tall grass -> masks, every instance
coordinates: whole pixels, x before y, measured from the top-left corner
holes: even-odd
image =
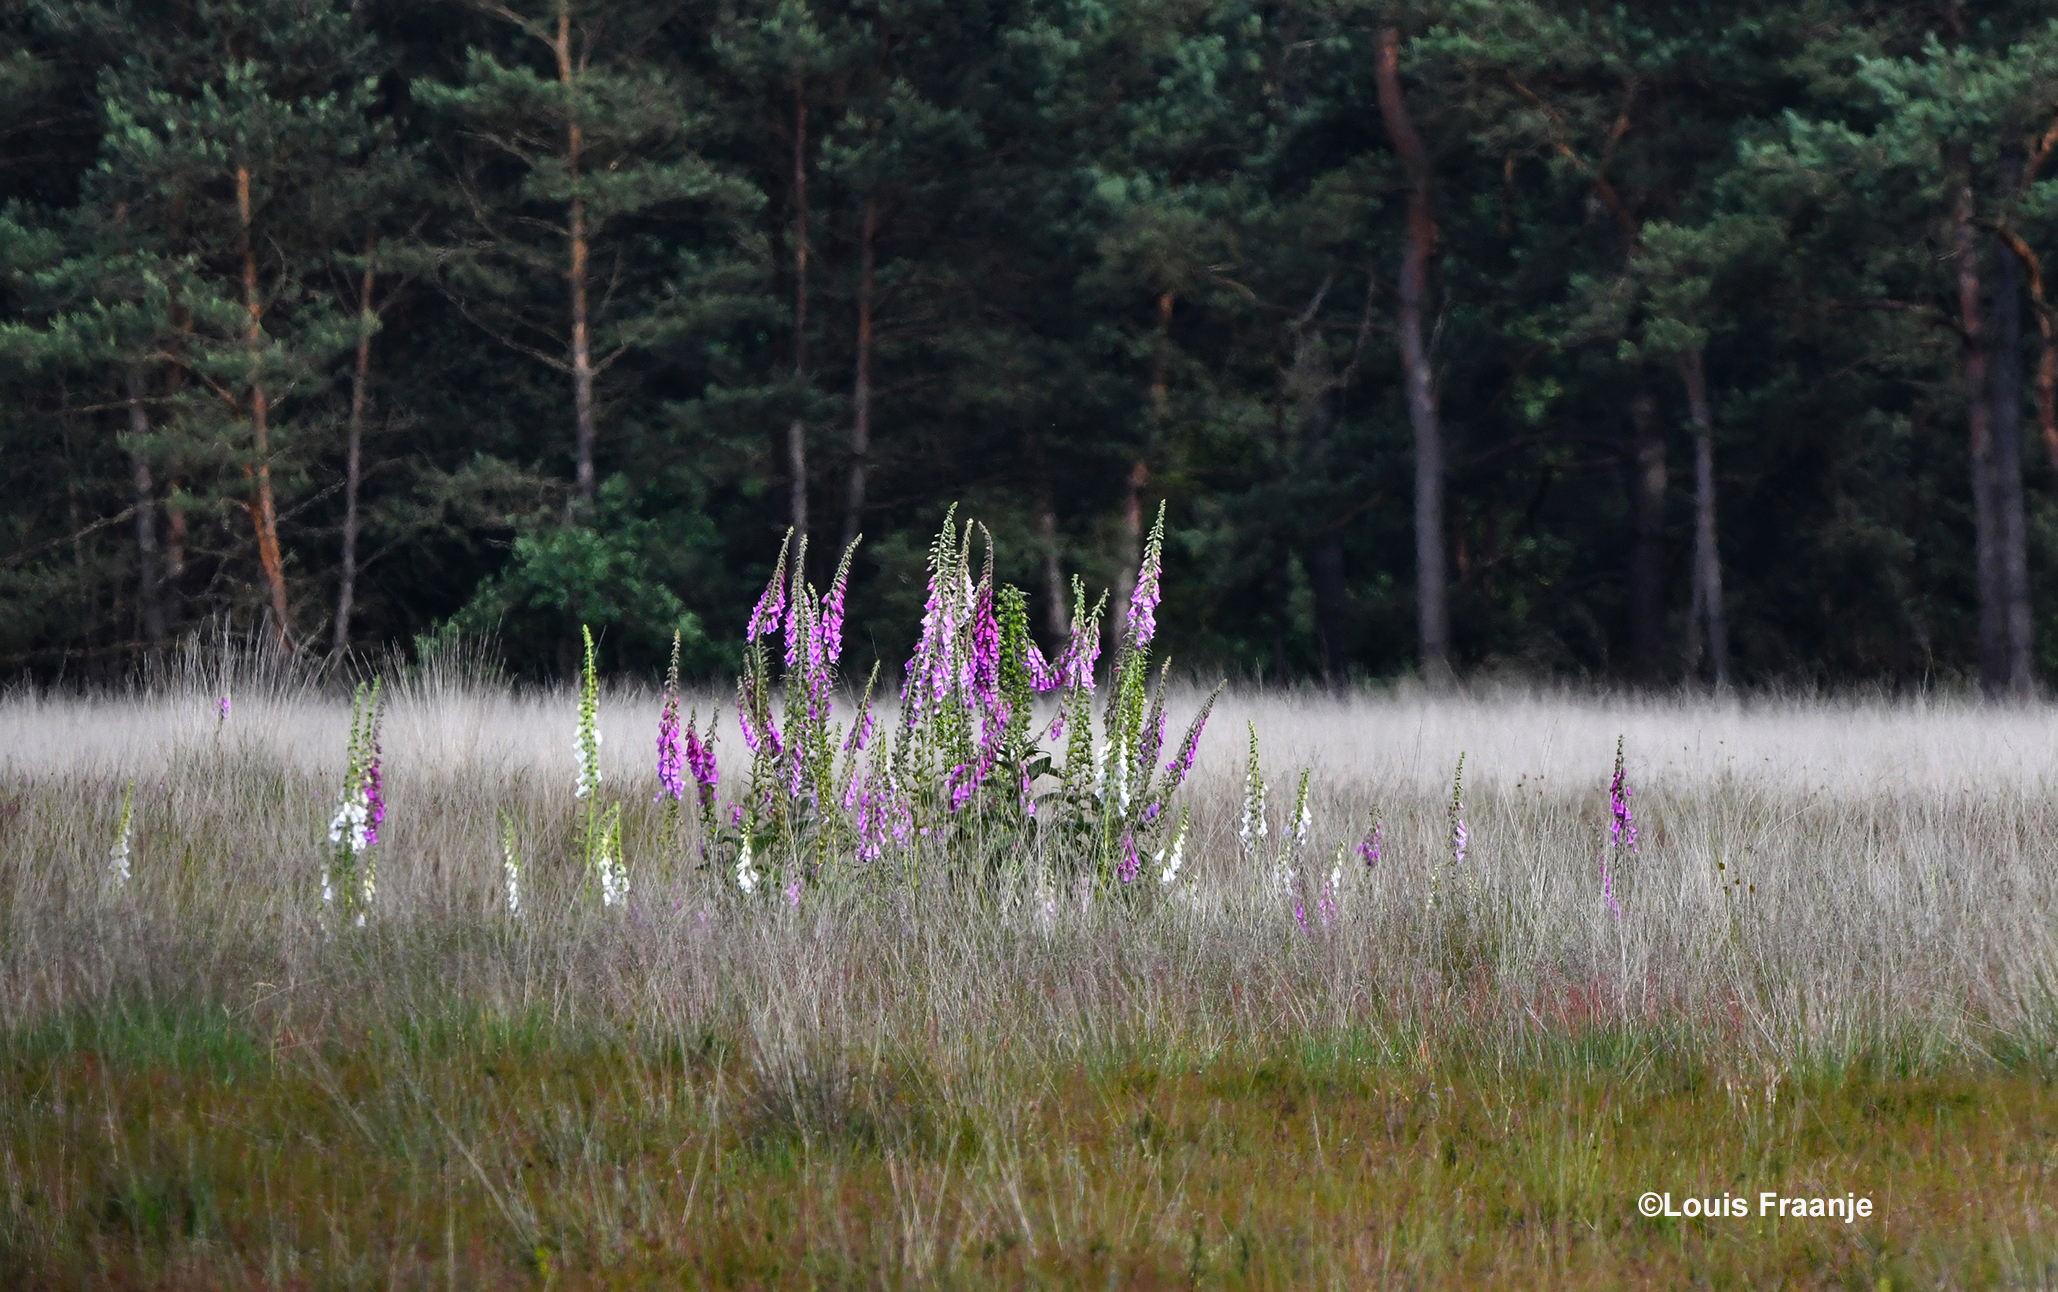
[[[800,909],[741,901],[729,876],[701,863],[691,818],[668,839],[653,761],[659,700],[647,690],[610,690],[600,704],[603,779],[624,797],[623,840],[636,894],[625,916],[580,901],[574,796],[576,695],[400,676],[390,684],[384,731],[388,801],[375,928],[355,940],[323,927],[318,891],[351,715],[346,697],[234,679],[232,717],[216,720],[217,683],[84,699],[17,693],[0,702],[0,1026],[17,1027],[132,992],[237,1000],[253,981],[286,983],[436,944],[439,991],[509,1009],[536,1004],[677,1028],[736,1025],[783,1008],[780,982],[820,962],[803,1034],[833,1048],[854,1028],[1059,1047],[1136,1034],[1209,1050],[1288,1024],[1301,1032],[1434,1028],[1455,1009],[1521,1036],[1539,1028],[1617,1024],[1695,1027],[1771,1061],[1890,1049],[1916,1063],[2033,1052],[2050,1040],[2057,752],[2046,711],[1931,704],[1660,701],[1509,691],[1438,700],[1404,690],[1350,695],[1233,693],[1222,700],[1189,785],[1195,816],[1180,883],[1127,902],[1073,886],[1036,900],[1034,867],[1007,881],[941,869],[917,883],[811,889]],[[1295,769],[1311,768],[1309,874],[1383,817],[1383,858],[1369,870],[1348,849],[1335,925],[1301,927],[1270,871],[1238,854],[1244,723],[1261,732],[1275,842],[1285,836]],[[1623,737],[1641,838],[1615,878],[1619,920],[1600,893],[1611,757]],[[1446,799],[1462,751],[1470,843],[1442,910],[1426,909],[1433,866],[1450,866]],[[516,822],[533,897],[519,921],[506,916],[499,821]],[[111,888],[105,863],[133,780],[132,882]],[[325,1002],[346,1013],[396,1008],[380,991]],[[725,781],[743,769],[725,741]],[[687,697],[708,713],[726,696]]]
[[[1897,1075],[1932,1093],[1980,1072],[2009,1083],[2015,1124],[2038,1123],[2053,1041],[2058,753],[2049,710],[1959,702],[1655,699],[1530,690],[1229,693],[1219,703],[1188,788],[1194,821],[1179,882],[1111,889],[1039,867],[929,870],[746,901],[725,865],[704,865],[692,814],[671,834],[654,767],[660,696],[625,686],[600,695],[602,783],[621,796],[627,909],[585,897],[574,749],[576,692],[510,689],[476,668],[390,674],[383,732],[386,803],[376,899],[362,930],[324,919],[319,893],[351,716],[348,696],[277,667],[198,662],[131,694],[0,698],[0,1065],[13,1058],[0,1104],[0,1275],[89,1284],[117,1267],[174,1285],[313,1280],[337,1285],[537,1278],[599,1283],[644,1259],[715,1282],[967,1280],[1114,1276],[1261,1283],[1511,1277],[1546,1266],[1607,1281],[1693,1267],[1632,1263],[1588,1233],[1634,1232],[1629,1187],[1694,1188],[1650,1175],[1688,1160],[1721,1174],[1731,1152],[1795,1170],[1813,1122],[1776,1120],[1805,1089],[1833,1102],[1854,1073]],[[1275,843],[1285,836],[1298,769],[1310,768],[1310,832],[1298,869],[1319,881],[1344,849],[1335,920],[1319,921],[1239,848],[1246,722],[1259,730]],[[1618,736],[1640,829],[1637,851],[1608,853],[1619,919],[1600,889]],[[2038,1246],[2006,1236],[1920,1268],[2028,1277]],[[1623,1088],[1674,1108],[1639,1145],[1620,1139]],[[502,820],[521,838],[523,911],[506,911]],[[386,1207],[399,1229],[335,1219],[305,1195]],[[111,883],[107,859],[134,781],[130,881]],[[1468,850],[1452,868],[1448,806],[1461,752]],[[1234,1198],[1194,1193],[1228,1154],[1245,1165]],[[1904,1136],[1962,1145],[1919,1099]],[[749,1198],[784,1199],[762,1225],[772,1265],[756,1263]],[[220,1080],[273,1091],[278,1105],[217,1103]],[[1385,825],[1381,860],[1368,870],[1353,850],[1376,812]],[[1324,1230],[1360,1222],[1378,1180],[1386,1236]],[[1350,1135],[1389,1143],[1390,1155],[1329,1162]],[[747,768],[725,716],[724,784]],[[188,1074],[176,1097],[141,1082],[149,1070]],[[1444,1151],[1470,1133],[1492,1170]],[[1766,1274],[1717,1233],[1741,1278]],[[1735,1136],[1696,1139],[1713,1107]],[[297,1160],[290,1125],[328,1166]],[[1526,1238],[1486,1241],[1515,1215]],[[703,715],[734,699],[687,695]]]

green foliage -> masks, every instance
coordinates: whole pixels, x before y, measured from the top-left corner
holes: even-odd
[[[253,473],[270,473],[293,627],[315,640],[337,600],[351,436],[360,444],[353,645],[497,629],[522,674],[570,674],[578,654],[563,624],[590,620],[621,664],[650,669],[676,629],[688,676],[719,676],[742,659],[693,627],[743,615],[791,518],[790,422],[801,421],[815,564],[864,531],[848,580],[854,650],[905,659],[929,543],[947,499],[965,499],[1001,541],[995,585],[1021,589],[1010,631],[1054,648],[1071,630],[1073,575],[1098,588],[1135,564],[1142,511],[1166,503],[1164,641],[1183,661],[1278,677],[1396,675],[1414,667],[1413,448],[1392,329],[1404,203],[1370,68],[1381,24],[1400,21],[1402,86],[1435,168],[1434,358],[1446,446],[1454,646],[1460,665],[1593,677],[1618,672],[1628,648],[1638,410],[1676,455],[1693,435],[1675,361],[1705,361],[1722,516],[1719,541],[1737,677],[1933,683],[1976,660],[1964,380],[1948,225],[1966,184],[1982,240],[2003,227],[2046,260],[2058,231],[2058,174],[2042,147],[2058,96],[2058,26],[2038,5],[1662,4],[1597,8],[1564,0],[1440,0],[1424,5],[1119,2],[578,4],[543,6],[53,0],[0,12],[0,441],[14,485],[0,510],[0,667],[112,674],[212,618],[261,612]],[[1686,676],[1693,488],[1669,458],[1655,545],[1664,676]],[[2052,477],[2032,466],[2025,511],[2038,624],[2058,632]],[[2050,302],[2025,299],[2019,359],[2035,373]],[[588,290],[583,386],[572,314],[576,255]],[[253,291],[247,294],[236,171],[249,176]],[[869,441],[855,437],[862,298]],[[1144,682],[1122,676],[1123,713],[1148,718]],[[250,405],[264,389],[270,442],[255,444]],[[152,562],[164,632],[147,622]]]
[[[710,639],[698,618],[671,589],[665,577],[678,564],[666,556],[671,543],[706,538],[705,522],[681,536],[676,529],[632,513],[627,483],[616,477],[602,486],[590,524],[564,525],[538,516],[527,521],[515,540],[509,563],[482,583],[468,602],[438,630],[443,636],[493,634],[519,653],[513,662],[533,666],[540,652],[564,639],[566,624],[576,622],[619,630],[618,650],[630,658],[653,658],[673,634],[680,636],[684,666],[698,672],[725,657]]]

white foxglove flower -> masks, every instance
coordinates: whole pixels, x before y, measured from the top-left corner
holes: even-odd
[[[759,881],[759,877],[755,867],[749,839],[746,837],[736,865],[736,878],[739,888],[746,894],[753,893]]]
[[[110,862],[109,869],[118,887],[124,886],[131,877],[130,857],[133,819],[133,782],[125,792],[116,839],[109,852]]]

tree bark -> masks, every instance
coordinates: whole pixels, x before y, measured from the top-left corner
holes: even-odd
[[[2004,237],[1995,239],[1997,269],[1993,299],[1992,355],[1989,373],[1993,446],[1993,490],[1999,541],[1997,568],[2002,604],[2003,690],[2014,699],[2028,699],[2034,691],[2034,639],[2028,568],[2022,465],[2021,390],[2022,383],[2021,334],[2023,267]],[[2015,192],[2022,169],[2022,157],[2012,154],[2002,158],[2001,183],[2004,200]]]
[[[861,230],[855,377],[853,391],[852,457],[843,541],[845,549],[859,536],[866,496],[870,445],[871,385],[871,359],[873,336],[873,298],[877,207],[876,198],[868,194],[864,204]]]
[[[1040,485],[1037,494],[1038,531],[1042,555],[1047,605],[1047,628],[1054,641],[1063,642],[1071,632],[1070,603],[1060,561],[1056,511],[1048,488]]]
[[[254,481],[254,495],[248,505],[256,535],[260,562],[268,587],[270,607],[281,644],[290,649],[292,642],[281,551],[277,535],[276,510],[269,468],[268,398],[261,380],[262,308],[258,287],[252,228],[251,176],[247,166],[238,166],[235,175],[239,218],[245,304],[248,315],[247,344],[250,362],[250,394],[249,413],[253,436],[254,468],[246,465],[246,475]]]
[[[1708,399],[1703,350],[1697,345],[1681,351],[1677,359],[1686,392],[1695,441],[1695,530],[1690,639],[1697,662],[1700,649],[1705,646],[1715,687],[1721,692],[1729,688],[1727,633],[1717,532],[1717,492],[1714,461],[1712,415]]]
[[[132,441],[130,456],[136,503],[135,515],[139,578],[139,598],[145,636],[153,647],[162,646],[165,634],[165,621],[160,593],[160,578],[155,513],[155,487],[145,443],[150,432],[149,416],[142,399],[142,375],[131,365],[126,374],[128,427]]]
[[[1633,536],[1629,583],[1629,607],[1632,672],[1647,685],[1663,679],[1663,518],[1667,478],[1666,447],[1655,398],[1648,389],[1640,389],[1633,395],[1630,408],[1633,431],[1631,483]]]
[[[557,32],[553,45],[562,87],[566,96],[567,128],[566,174],[572,186],[568,228],[569,260],[567,279],[571,302],[571,359],[575,400],[575,500],[590,505],[596,494],[595,450],[596,436],[594,388],[595,374],[592,361],[589,312],[590,238],[579,180],[583,142],[575,84],[576,68],[570,38],[570,0],[559,0]],[[567,507],[568,521],[573,510]]]
[[[1437,395],[1422,326],[1431,261],[1437,234],[1432,212],[1432,172],[1427,153],[1407,111],[1398,76],[1398,28],[1382,28],[1375,65],[1381,114],[1388,134],[1408,176],[1406,235],[1398,285],[1397,325],[1415,453],[1415,528],[1419,648],[1423,678],[1434,689],[1443,689],[1450,682],[1448,597],[1444,545],[1444,467]]]
[[[358,344],[352,382],[347,432],[345,506],[341,545],[339,586],[331,653],[340,658],[349,647],[357,564],[362,427],[368,384],[370,348],[374,320],[372,295],[375,280],[372,259],[372,242],[367,239],[365,267],[361,278]]]
[[[1293,363],[1285,382],[1290,400],[1295,406],[1298,437],[1297,467],[1301,475],[1310,481],[1326,478],[1333,468],[1328,449],[1334,421],[1333,400],[1344,382],[1334,371],[1329,352],[1318,330],[1304,325],[1298,329]],[[1345,637],[1345,573],[1341,527],[1330,523],[1306,539],[1303,550],[1313,599],[1318,669],[1325,686],[1339,682],[1348,652]],[[1327,289],[1326,284],[1303,316],[1304,323],[1311,322]]]
[[[1963,340],[1962,358],[1967,406],[1971,485],[1975,525],[1975,561],[1978,613],[1978,655],[1983,688],[1991,695],[2002,695],[2008,687],[2008,655],[2000,551],[2003,539],[1996,501],[1991,391],[1978,259],[1974,192],[1962,167],[1954,211],[1954,255]]]
[[[796,391],[806,379],[808,279],[808,223],[806,155],[807,107],[799,81],[794,86],[795,126],[793,162],[795,293],[793,354]],[[796,414],[788,428],[788,465],[791,478],[789,511],[792,529],[798,538],[804,539],[808,531],[807,467],[804,420]]]
[[[181,485],[177,461],[167,464],[169,476],[165,501],[165,560],[160,592],[168,627],[182,621],[181,583],[186,569],[187,516],[177,499]],[[183,364],[175,362],[168,366],[163,380],[167,406],[175,408],[183,392],[186,374]],[[179,336],[174,348],[182,352],[193,325],[191,314],[174,300],[169,313]]]

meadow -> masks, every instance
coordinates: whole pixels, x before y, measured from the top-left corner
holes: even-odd
[[[696,821],[670,822],[652,763],[661,698],[645,685],[600,691],[600,784],[617,795],[628,898],[603,906],[581,877],[576,691],[516,690],[455,666],[392,674],[384,686],[382,859],[364,927],[337,920],[320,895],[351,720],[349,696],[260,661],[221,655],[130,694],[9,693],[0,710],[0,1284],[23,1287],[1212,1286],[2048,1286],[2058,1273],[2051,839],[2058,766],[2050,711],[1953,701],[1649,698],[1489,687],[1442,699],[1406,689],[1223,695],[1184,790],[1193,817],[1184,870],[1170,883],[1052,885],[1037,861],[975,870],[932,855],[918,869],[742,894],[727,867],[700,862]],[[1310,769],[1306,835],[1291,892],[1243,841],[1249,728],[1260,733],[1271,841],[1284,846],[1298,769]],[[1873,1201],[1856,1220],[1759,1216],[1760,1192]],[[1643,1192],[1748,1199],[1748,1216],[1642,1217]],[[1611,840],[1611,781],[1619,738],[1636,847]],[[502,843],[511,821],[525,849],[519,914],[508,911]],[[1465,859],[1451,856],[1452,778],[1462,751]],[[127,882],[109,859],[132,782]],[[1329,903],[1294,906],[1341,852]],[[725,784],[746,774],[726,716]],[[685,696],[704,715],[735,696]]]

